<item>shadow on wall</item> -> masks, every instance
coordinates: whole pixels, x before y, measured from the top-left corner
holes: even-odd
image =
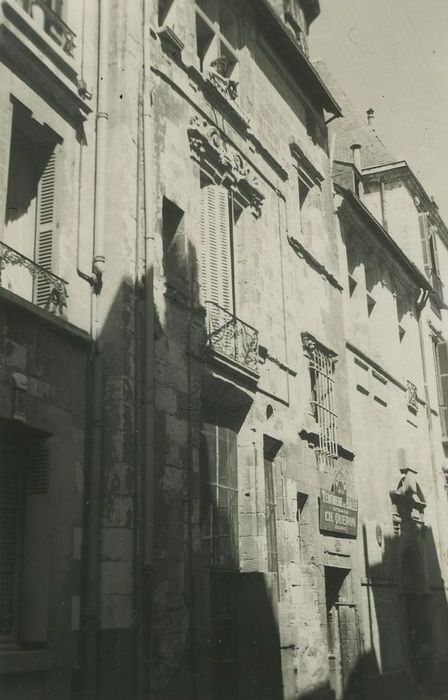
[[[153,700],[294,700],[283,687],[276,587],[272,574],[239,572],[237,551],[238,535],[238,478],[243,466],[237,464],[238,431],[248,410],[247,401],[238,405],[222,388],[222,379],[210,378],[215,360],[208,341],[207,318],[199,299],[197,250],[185,243],[182,215],[162,212],[164,289],[156,289],[155,356],[154,361],[155,421],[153,477],[145,483],[152,483],[154,556],[150,583],[142,592],[150,612],[143,622],[140,608],[125,624],[120,624],[120,609],[116,607],[111,626],[100,633],[98,653],[99,699],[130,700],[139,696],[137,688],[138,629],[148,636],[149,653],[145,653],[145,693]],[[384,539],[373,557],[369,534],[364,534],[368,564],[367,609],[370,641],[345,680],[343,693],[337,699],[329,684],[299,696],[301,700],[392,700],[421,698],[420,688],[429,693],[443,688],[443,670],[448,668],[446,650],[448,635],[446,602],[432,530],[416,520],[406,508],[398,514],[396,533]],[[123,280],[108,318],[102,336],[105,358],[101,512],[103,528],[109,524],[116,536],[131,543],[141,515],[135,507],[141,488],[136,465],[143,460],[143,398],[138,388],[144,362],[143,337],[145,304],[142,284]],[[143,566],[130,549],[122,557],[135,588],[145,580]],[[119,582],[111,578],[109,604],[123,605]],[[235,329],[230,321],[227,330],[230,338]]]

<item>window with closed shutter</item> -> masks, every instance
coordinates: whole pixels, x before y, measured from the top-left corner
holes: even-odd
[[[201,245],[201,268],[200,275],[202,300],[204,303],[208,301],[216,304],[230,313],[234,312],[233,296],[231,228],[228,191],[223,187],[204,180],[201,184],[200,223]]]
[[[435,359],[437,378],[439,409],[442,433],[442,438],[444,441],[448,440],[448,341],[439,341],[435,346]]]
[[[0,438],[0,640],[19,641],[25,643],[42,643],[46,641],[48,619],[50,537],[49,532],[51,513],[48,502],[47,484],[48,476],[48,454],[45,440],[32,435],[27,429],[4,422],[1,427]]]
[[[419,218],[420,236],[423,260],[424,268],[427,275],[429,276],[431,271],[431,255],[429,243],[429,238],[428,213],[420,213]]]

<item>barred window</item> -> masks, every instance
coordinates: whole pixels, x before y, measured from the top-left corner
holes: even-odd
[[[318,454],[319,464],[330,465],[334,459],[338,457],[337,438],[337,417],[334,404],[334,370],[336,359],[336,354],[324,347],[312,337],[306,334],[303,337],[304,349],[309,361],[312,395],[311,402],[318,430]]]

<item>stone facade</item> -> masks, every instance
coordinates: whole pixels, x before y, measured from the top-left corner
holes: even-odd
[[[85,3],[2,0],[0,17],[1,55],[0,107],[1,335],[0,414],[4,511],[0,532],[7,578],[1,593],[0,690],[13,699],[255,698],[320,700],[409,695],[428,680],[418,664],[424,656],[436,679],[446,664],[444,434],[444,307],[442,303],[447,234],[436,208],[405,163],[392,168],[381,142],[351,116],[333,121],[339,134],[335,153],[326,123],[346,111],[328,76],[322,78],[308,57],[307,34],[320,9],[317,0],[158,0]],[[372,159],[353,165],[350,144],[361,144]],[[432,235],[440,238],[436,268]],[[21,483],[11,477],[20,462]],[[428,224],[423,249],[419,231]]]

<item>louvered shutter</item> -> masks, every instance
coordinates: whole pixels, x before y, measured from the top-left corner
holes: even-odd
[[[227,190],[223,187],[212,184],[207,184],[201,188],[201,214],[200,221],[201,243],[201,286],[203,302],[211,301],[233,314],[232,270],[231,259],[230,224],[228,195]]]
[[[420,236],[425,273],[429,276],[432,270],[431,257],[429,242],[429,235],[428,218],[427,213],[420,213],[419,218]]]
[[[25,513],[23,533],[23,552],[22,585],[20,604],[21,623],[20,627],[21,641],[28,643],[44,643],[47,639],[49,604],[51,536],[51,521],[52,515],[49,500],[48,487],[48,463],[49,459],[47,446],[44,441],[36,441],[30,448],[25,495]]]
[[[35,259],[36,263],[46,270],[51,271],[53,267],[55,216],[55,196],[56,174],[56,154],[53,152],[46,164],[39,182],[37,197],[36,234],[36,244]],[[48,305],[51,288],[50,283],[43,278],[37,277],[35,287],[35,302],[38,306],[45,307]]]
[[[439,408],[442,432],[442,436],[444,439],[448,437],[448,343],[445,341],[441,341],[436,346],[438,377],[439,403]]]
[[[440,269],[438,253],[437,242],[437,236],[435,232],[435,229],[431,234],[432,245],[433,247],[434,260],[435,272],[436,272],[439,277],[440,275]]]

